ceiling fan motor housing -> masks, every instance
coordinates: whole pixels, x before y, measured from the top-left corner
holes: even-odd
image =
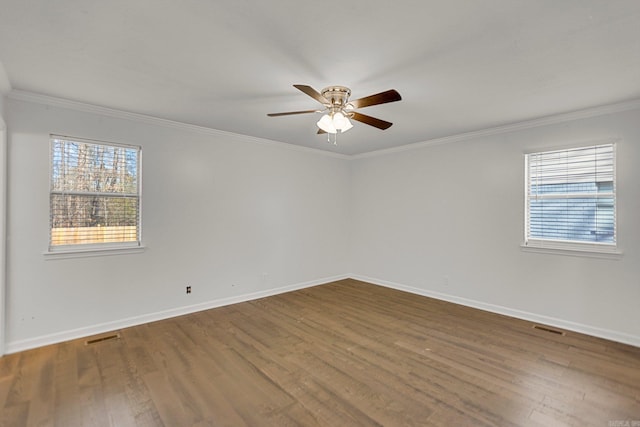
[[[348,99],[351,94],[351,90],[349,88],[342,86],[330,86],[322,89],[321,94],[324,98],[326,98],[332,107],[338,111],[346,106]]]

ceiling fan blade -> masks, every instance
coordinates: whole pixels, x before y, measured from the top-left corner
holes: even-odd
[[[275,117],[289,115],[304,114],[317,112],[319,110],[306,110],[302,111],[285,112],[277,113],[270,113],[266,115],[270,117]]]
[[[369,125],[383,130],[387,129],[392,126],[392,123],[366,115],[356,112],[354,112],[349,115],[352,119]]]
[[[296,88],[319,102],[324,105],[328,105],[329,101],[313,88],[307,85],[301,85],[297,84],[299,85],[292,85]]]
[[[398,101],[402,99],[400,94],[396,90],[392,89],[387,91],[365,97],[350,101],[349,102],[355,108],[362,108],[375,105]]]
[[[318,129],[317,134],[326,134],[327,132],[321,129]]]

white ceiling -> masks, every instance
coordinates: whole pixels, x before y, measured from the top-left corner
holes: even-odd
[[[621,101],[640,98],[640,0],[343,0],[304,1],[294,0],[0,0],[0,75],[3,66],[12,88],[221,130],[347,154],[358,154]],[[266,113],[317,108],[316,101],[293,88],[291,84],[307,84],[319,90],[332,84],[351,87],[353,99],[394,88],[404,97],[400,102],[366,108],[361,112],[395,123],[384,132],[360,123],[339,138],[337,147],[326,143],[326,136],[316,135],[316,114],[269,118]]]

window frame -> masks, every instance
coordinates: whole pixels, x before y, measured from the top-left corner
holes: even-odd
[[[135,253],[139,253],[144,251],[142,228],[142,146],[136,145],[119,143],[54,134],[49,134],[49,181],[48,194],[49,198],[48,223],[48,242],[47,249],[44,253],[46,259],[74,258]],[[97,243],[85,243],[62,245],[52,245],[51,238],[52,225],[51,220],[51,195],[60,193],[53,191],[52,175],[53,165],[53,148],[54,140],[61,140],[88,144],[122,148],[137,150],[136,172],[138,209],[137,216],[137,241]]]
[[[532,150],[523,153],[524,175],[524,194],[523,239],[521,247],[524,252],[531,252],[612,259],[618,259],[622,255],[617,242],[618,231],[617,210],[618,206],[617,189],[617,151],[619,140],[615,139],[607,139],[609,140],[592,141],[576,144]],[[613,155],[613,187],[612,194],[613,198],[614,234],[614,239],[613,243],[603,242],[589,242],[574,240],[564,240],[529,237],[530,209],[529,185],[530,187],[529,155],[540,154],[569,150],[595,147],[603,145],[612,145]]]

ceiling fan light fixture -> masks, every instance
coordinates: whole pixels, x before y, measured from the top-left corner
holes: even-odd
[[[328,133],[334,134],[338,132],[335,126],[331,116],[328,114],[326,114],[322,116],[322,118],[317,122],[317,126],[322,130]]]
[[[345,132],[353,127],[352,123],[350,121],[343,113],[339,112],[338,112],[334,114],[333,119],[333,124],[336,129],[342,131],[340,132]]]

